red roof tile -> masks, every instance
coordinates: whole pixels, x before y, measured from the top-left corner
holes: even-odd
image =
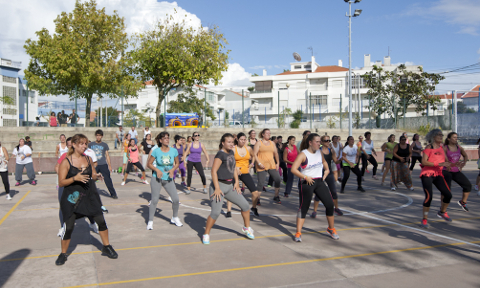
[[[469,92],[465,94],[462,98],[478,98],[479,96],[479,92]],[[472,90],[471,88],[471,91],[479,91],[480,87],[480,85],[475,86]]]

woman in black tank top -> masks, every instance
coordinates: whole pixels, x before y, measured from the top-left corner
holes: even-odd
[[[408,168],[408,161],[411,156],[411,152],[410,145],[406,143],[406,137],[402,135],[400,138],[400,143],[395,146],[393,150],[393,161],[391,161],[391,190],[395,191],[399,182],[403,182],[407,188],[413,191],[413,185],[411,176],[410,172]]]

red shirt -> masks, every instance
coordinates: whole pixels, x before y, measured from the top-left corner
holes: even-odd
[[[443,147],[440,147],[436,149],[426,149],[423,151],[424,155],[428,156],[428,161],[433,163],[437,165],[437,166],[422,166],[422,171],[421,169],[420,177],[424,176],[428,177],[432,177],[441,176],[443,177],[442,170],[443,167],[438,166],[438,164],[444,162],[445,162],[445,153],[443,149]]]

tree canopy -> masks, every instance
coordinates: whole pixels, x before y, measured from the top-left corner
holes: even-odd
[[[194,95],[193,91],[189,91],[192,92],[187,94],[182,93],[177,95],[177,100],[169,102],[169,107],[167,110],[168,113],[196,113],[200,116],[200,120],[203,116],[205,107],[205,102],[203,99],[199,99],[196,95]],[[215,113],[207,103],[206,110],[206,116],[211,118],[212,120],[216,120]]]
[[[373,70],[361,76],[365,82],[366,87],[369,88],[368,93],[370,100],[370,107],[376,116],[385,113],[391,118],[395,118],[405,115],[409,106],[414,104],[416,112],[426,114],[426,108],[428,104],[434,110],[441,99],[433,94],[436,85],[445,78],[438,74],[424,72],[421,66],[417,67],[416,71],[408,70],[404,64],[400,64],[394,71],[387,71],[380,67],[374,65]]]
[[[229,50],[225,50],[227,41],[217,27],[199,27],[193,28],[188,26],[187,20],[175,23],[171,15],[167,19],[158,21],[151,30],[138,33],[133,36],[133,49],[130,53],[131,57],[136,63],[133,72],[142,82],[151,81],[158,91],[158,100],[156,110],[157,119],[161,112],[161,104],[165,96],[171,89],[179,87],[192,87],[196,84],[200,85],[212,83],[218,85],[222,77],[222,71],[226,71],[228,67],[228,58]]]
[[[97,94],[101,97],[107,96],[111,98],[118,97],[122,87],[127,94],[135,96],[141,85],[134,77],[128,74],[127,67],[132,63],[126,56],[129,40],[125,31],[124,19],[118,16],[116,10],[112,16],[105,13],[105,8],[98,10],[96,0],[90,0],[83,3],[77,0],[73,12],[69,13],[63,12],[54,20],[55,26],[55,33],[51,34],[46,28],[36,32],[38,40],[27,39],[24,47],[31,58],[28,67],[25,71],[25,77],[29,82],[30,88],[38,91],[40,96],[50,94],[54,95],[63,94],[69,95],[71,100],[75,97],[85,98],[87,102],[86,115],[90,114],[92,95]],[[85,118],[85,126],[89,127],[89,117]],[[75,90],[79,91],[77,96]]]

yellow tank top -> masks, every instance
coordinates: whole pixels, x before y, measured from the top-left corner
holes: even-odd
[[[264,144],[262,140],[260,140],[260,145],[258,155],[257,157],[259,162],[263,165],[265,169],[260,168],[256,162],[256,167],[257,171],[263,171],[267,170],[276,169],[276,166],[274,156],[277,148],[276,148],[275,144],[271,141],[268,142],[271,143],[267,146]]]
[[[235,154],[236,167],[239,167],[242,174],[248,174],[249,172],[249,166],[250,154],[246,146],[244,146],[246,151],[246,155],[244,157],[240,156],[240,155],[237,150],[237,147],[235,147]]]

